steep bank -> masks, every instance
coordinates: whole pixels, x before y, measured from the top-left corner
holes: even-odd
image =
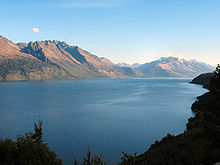
[[[218,70],[210,82],[209,86],[211,87],[211,90],[202,96],[198,97],[198,100],[193,103],[192,108],[193,112],[195,112],[195,117],[191,117],[188,121],[187,125],[187,129],[182,134],[175,136],[169,134],[165,137],[159,142],[157,141],[144,153],[138,156],[129,156],[120,164],[123,165],[131,164],[150,165],[212,165],[215,163],[220,161],[220,91],[219,93],[220,85],[220,74]]]
[[[207,88],[209,83],[210,83],[211,78],[214,76],[214,73],[206,73],[202,74],[193,79],[190,83],[203,85],[206,89]]]

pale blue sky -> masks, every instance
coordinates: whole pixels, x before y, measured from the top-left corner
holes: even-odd
[[[144,63],[156,59],[161,56],[165,56],[169,52],[176,54],[182,54],[188,57],[203,61],[213,65],[220,62],[220,0],[19,0],[0,0],[0,34],[15,42],[25,42],[49,39],[63,40],[72,45],[76,45],[97,55],[107,57],[116,63],[120,62],[135,63],[135,62]],[[37,33],[32,31],[32,27],[41,30]]]

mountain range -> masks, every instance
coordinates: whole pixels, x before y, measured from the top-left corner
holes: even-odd
[[[127,63],[122,63],[116,64],[119,66],[124,67],[130,67],[141,72],[147,77],[193,77],[197,76],[202,73],[211,72],[216,68],[212,66],[205,64],[205,63],[194,60],[188,60],[175,57],[161,57],[161,58],[152,62],[146,63],[141,65],[136,63],[132,65],[126,64]]]
[[[28,44],[24,43],[20,43],[16,44],[4,37],[0,35],[0,80],[43,80],[56,79],[79,78],[94,78],[109,77],[113,78],[118,77],[137,77],[144,76],[141,72],[133,69],[129,67],[120,67],[116,65],[106,58],[102,57],[100,58],[76,46],[71,46],[65,42],[53,40],[30,42]]]
[[[28,43],[18,43],[16,44],[4,37],[0,35],[0,80],[44,80],[61,79],[84,78],[95,78],[140,77],[193,77],[198,75],[203,72],[208,72],[213,71],[214,67],[203,63],[191,60],[189,61],[172,57],[164,57],[155,61],[141,65],[136,63],[137,64],[130,65],[125,63],[115,64],[108,59],[103,57],[99,57],[91,53],[76,46],[72,46],[63,41],[52,40],[30,42]]]

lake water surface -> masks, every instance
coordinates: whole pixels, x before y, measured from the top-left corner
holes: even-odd
[[[80,160],[87,150],[87,145],[91,146],[93,153],[98,154],[102,154],[104,159],[108,162],[114,162],[119,161],[122,155],[121,151],[129,153],[141,153],[147,150],[148,147],[158,139],[159,140],[169,133],[177,135],[182,132],[186,127],[187,119],[193,115],[191,111],[191,105],[195,100],[197,96],[203,94],[206,90],[198,85],[189,84],[190,79],[138,79],[133,78],[129,79],[92,79],[72,80],[48,82],[30,82],[0,83],[0,137],[3,138],[9,137],[15,139],[17,134],[23,134],[28,131],[32,131],[34,122],[38,122],[39,115],[43,122],[44,138],[45,142],[57,153],[58,157],[63,159],[66,165],[73,163],[73,155]]]

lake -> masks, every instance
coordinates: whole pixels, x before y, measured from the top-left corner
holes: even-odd
[[[57,155],[68,165],[73,163],[73,154],[78,160],[82,160],[83,155],[86,154],[88,145],[90,145],[93,153],[100,155],[109,163],[119,162],[122,155],[121,151],[132,154],[136,152],[141,153],[147,150],[150,145],[170,133],[175,135],[181,133],[186,127],[187,119],[192,116],[191,106],[198,96],[207,91],[200,86],[187,83],[192,79],[147,79],[129,78],[127,79],[83,79],[59,81],[41,82],[24,82],[0,83],[0,137],[5,138],[9,137],[15,139],[17,134],[23,134],[28,131],[32,131],[34,122],[38,122],[39,115],[43,123],[44,140]]]

